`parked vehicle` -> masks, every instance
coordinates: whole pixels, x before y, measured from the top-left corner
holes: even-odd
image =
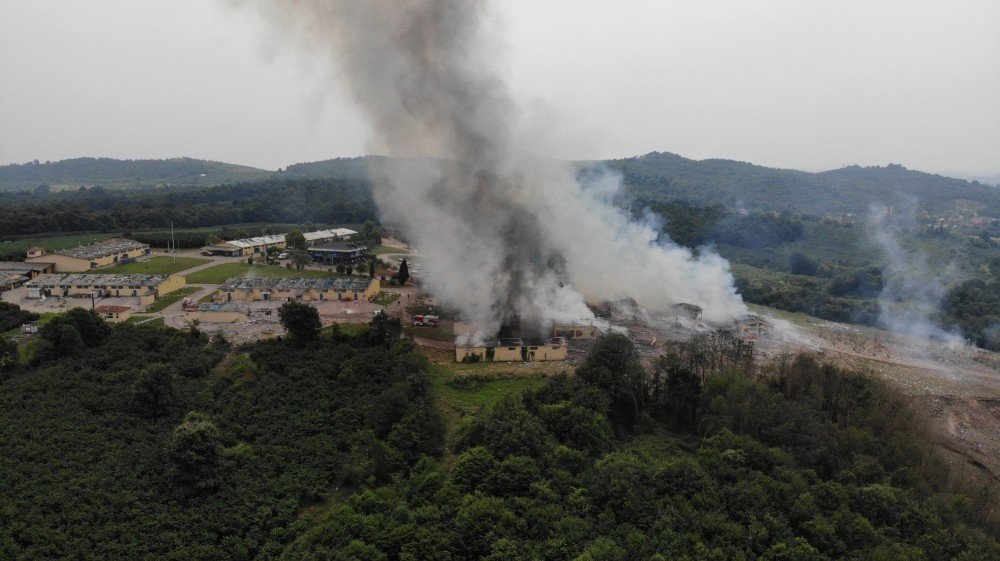
[[[431,327],[437,326],[439,320],[438,316],[421,314],[413,316],[412,321],[414,326]]]

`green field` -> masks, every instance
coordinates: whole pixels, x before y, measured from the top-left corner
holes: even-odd
[[[127,264],[86,271],[89,274],[123,274],[170,275],[210,262],[206,259],[186,257],[178,257],[156,256],[147,261],[127,263]]]
[[[289,277],[310,278],[336,278],[346,276],[325,271],[288,269],[281,267],[263,264],[257,264],[249,265],[244,262],[226,263],[193,273],[186,277],[188,284],[222,284],[229,278],[250,276],[264,278],[285,278]]]
[[[161,311],[170,305],[179,301],[185,297],[197,292],[201,288],[194,286],[188,286],[170,293],[146,307],[146,312],[157,312]]]
[[[163,326],[165,325],[163,317],[147,315],[133,315],[123,323],[132,324],[138,324],[148,326]]]
[[[78,235],[59,236],[38,238],[29,238],[12,241],[6,241],[0,242],[0,254],[4,254],[12,252],[26,252],[28,247],[39,246],[49,250],[56,250],[74,247],[106,240],[110,238],[112,234],[80,234]]]
[[[438,394],[443,402],[463,416],[475,413],[483,407],[491,405],[505,395],[511,394],[516,395],[528,389],[536,389],[544,385],[547,378],[544,374],[534,373],[495,373],[489,372],[470,374],[457,374],[448,366],[433,363],[430,367],[430,374]]]

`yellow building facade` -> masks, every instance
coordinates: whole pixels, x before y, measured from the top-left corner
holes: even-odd
[[[123,238],[113,238],[105,241],[69,249],[58,250],[51,253],[37,254],[27,257],[25,261],[31,263],[53,263],[55,273],[86,271],[136,259],[149,253],[149,246],[140,242]]]
[[[531,341],[523,341],[519,339],[507,339],[486,341],[473,345],[457,345],[455,349],[455,362],[506,362],[561,361],[566,359],[568,354],[568,346],[565,339],[561,337],[555,337],[547,340]]]

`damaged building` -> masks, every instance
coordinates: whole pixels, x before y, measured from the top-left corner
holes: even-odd
[[[39,253],[37,248],[31,248],[26,259],[26,263],[51,263],[55,273],[72,272],[80,272],[115,264],[128,263],[139,257],[149,254],[150,250],[149,245],[137,241],[124,238],[112,238],[105,241],[73,248],[59,250],[49,253]]]
[[[455,362],[517,362],[548,361],[561,361],[567,358],[568,346],[565,339],[561,337],[554,337],[549,339],[529,339],[513,338],[491,339],[482,341],[474,344],[456,345],[455,352]]]
[[[319,278],[255,278],[242,277],[228,279],[220,288],[221,299],[226,302],[243,301],[265,301],[269,300],[282,301],[296,300],[301,301],[369,301],[380,292],[380,283],[378,279],[363,277],[327,279]]]
[[[138,275],[68,274],[43,274],[25,283],[27,290],[26,298],[39,299],[45,297],[78,298],[103,298],[116,297],[123,298],[134,297],[139,305],[146,305],[165,295],[186,286],[185,277],[174,275]]]

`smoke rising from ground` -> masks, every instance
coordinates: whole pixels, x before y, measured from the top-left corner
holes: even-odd
[[[621,181],[609,173],[581,185],[569,165],[528,156],[517,149],[513,125],[521,116],[495,66],[499,44],[495,16],[486,3],[460,0],[344,1],[306,0],[292,3],[269,2],[260,4],[266,18],[313,56],[321,57],[343,76],[374,131],[372,150],[389,156],[371,170],[375,183],[375,196],[384,220],[399,226],[424,256],[426,276],[434,293],[443,303],[457,308],[465,320],[484,326],[482,335],[493,335],[500,325],[519,317],[521,328],[539,333],[547,332],[549,323],[594,320],[585,302],[631,297],[652,314],[666,311],[670,305],[685,301],[703,306],[705,320],[723,325],[746,311],[734,288],[727,261],[708,251],[697,257],[682,247],[657,242],[658,232],[648,224],[635,223],[610,202]]]
[[[901,228],[906,225],[913,226],[914,211],[893,215],[884,207],[874,207],[870,210],[871,218],[871,240],[883,255],[884,261],[882,272],[884,284],[878,299],[880,312],[879,321],[882,327],[894,332],[942,341],[950,345],[963,346],[964,341],[957,329],[946,329],[937,322],[941,304],[947,293],[948,285],[955,280],[955,271],[950,265],[935,271],[928,265],[926,257],[921,252],[908,250],[899,241]]]

